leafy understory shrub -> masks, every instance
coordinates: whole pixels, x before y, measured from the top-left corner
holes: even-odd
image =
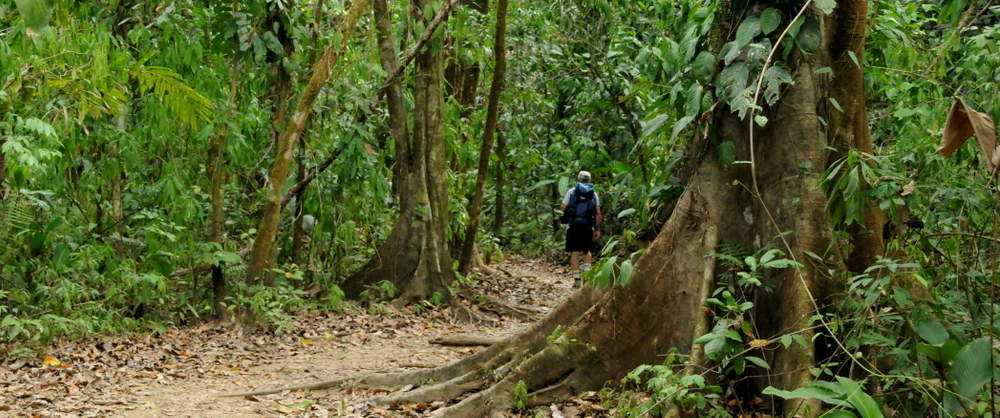
[[[715,417],[728,417],[732,416],[725,410],[721,401],[722,387],[707,383],[705,377],[699,374],[686,374],[679,370],[684,368],[687,357],[680,355],[676,350],[672,350],[661,365],[641,365],[632,371],[621,380],[625,388],[632,387],[645,393],[649,397],[641,401],[636,401],[626,393],[619,397],[624,403],[619,403],[619,411],[630,417],[666,416],[670,411],[677,410],[700,416]]]
[[[271,328],[280,334],[294,329],[294,314],[308,308],[309,303],[305,298],[306,292],[286,284],[276,284],[275,286],[251,285],[241,283],[235,285],[225,303],[226,308],[230,315],[239,319],[244,326]]]
[[[866,418],[880,418],[884,415],[875,400],[862,389],[862,383],[838,375],[835,382],[823,381],[814,381],[803,387],[792,391],[784,391],[770,386],[764,389],[763,394],[778,396],[783,399],[818,399],[823,402],[834,406],[833,410],[825,412],[823,416],[843,418],[857,417]]]

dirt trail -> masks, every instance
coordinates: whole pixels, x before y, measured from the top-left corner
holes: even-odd
[[[205,326],[173,329],[161,335],[106,339],[101,341],[66,343],[52,348],[48,359],[10,362],[0,369],[0,416],[248,417],[267,416],[381,416],[385,414],[412,415],[406,411],[386,411],[363,403],[372,393],[329,390],[310,392],[290,392],[254,397],[220,398],[218,394],[301,384],[325,379],[439,366],[471,354],[482,348],[444,347],[427,343],[434,338],[461,334],[502,337],[528,326],[529,322],[504,318],[485,324],[454,324],[447,308],[419,313],[388,308],[388,312],[308,315],[296,319],[297,331],[281,336],[240,332],[237,328]],[[481,292],[515,304],[547,311],[569,294],[571,281],[554,266],[532,261],[520,261],[500,266],[512,275],[484,278],[475,287]]]

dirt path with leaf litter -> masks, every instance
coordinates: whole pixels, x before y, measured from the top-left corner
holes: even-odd
[[[472,354],[482,347],[447,347],[428,343],[435,338],[460,335],[503,337],[529,326],[531,320],[517,320],[475,308],[491,322],[476,324],[455,323],[448,307],[414,314],[413,309],[391,309],[386,313],[311,314],[295,318],[295,331],[280,336],[245,332],[226,326],[175,327],[160,335],[108,338],[97,341],[60,343],[33,359],[7,359],[0,369],[0,416],[246,417],[267,416],[338,416],[361,417],[386,416],[420,416],[422,411],[403,408],[391,412],[364,404],[372,392],[329,390],[310,392],[288,392],[262,396],[223,398],[219,394],[302,384],[320,380],[440,366]],[[475,290],[504,301],[545,312],[555,306],[571,292],[571,281],[563,269],[537,261],[516,261],[500,266],[507,273],[479,279]],[[416,407],[433,409],[437,404]]]

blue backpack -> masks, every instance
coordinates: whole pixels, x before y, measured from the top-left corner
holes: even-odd
[[[596,212],[595,190],[593,185],[589,183],[582,183],[578,183],[573,191],[573,197],[564,214],[569,225],[593,225],[595,220]]]

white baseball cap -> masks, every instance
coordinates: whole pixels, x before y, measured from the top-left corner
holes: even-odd
[[[580,171],[577,177],[577,181],[582,182],[587,182],[591,181],[591,174],[587,171]]]

